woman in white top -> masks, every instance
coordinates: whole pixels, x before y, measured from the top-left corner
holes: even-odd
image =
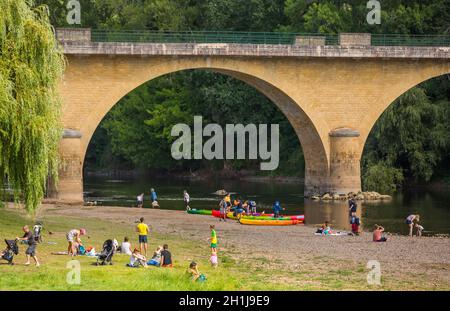
[[[124,254],[130,255],[132,254],[131,247],[131,243],[129,241],[128,237],[125,237],[124,240],[121,245],[121,252]]]

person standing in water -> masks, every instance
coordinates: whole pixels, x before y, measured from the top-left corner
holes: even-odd
[[[157,200],[158,198],[156,192],[154,188],[151,188],[150,194],[151,202],[153,208],[158,207],[159,207],[159,204]]]
[[[185,206],[186,211],[191,209],[189,205],[190,199],[190,197],[186,190],[184,190],[183,193],[183,198]]]

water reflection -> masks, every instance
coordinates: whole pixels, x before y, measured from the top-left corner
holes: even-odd
[[[351,231],[351,225],[349,219],[349,210],[347,200],[330,202],[305,200],[304,203],[305,223],[310,224],[318,225],[327,221],[331,224],[332,228],[334,228],[342,230]],[[362,206],[362,202],[358,202],[358,208],[356,213],[359,218],[361,223],[360,228],[362,229],[364,220],[361,214]]]

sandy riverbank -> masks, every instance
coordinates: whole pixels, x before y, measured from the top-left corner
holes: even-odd
[[[260,227],[240,225],[234,221],[221,222],[211,216],[191,215],[181,211],[124,208],[118,207],[91,207],[55,205],[47,204],[40,210],[40,215],[56,215],[74,217],[100,218],[108,221],[133,225],[139,217],[144,216],[153,229],[162,234],[180,235],[180,237],[205,243],[209,235],[208,224],[215,223],[219,237],[219,246],[221,250],[239,261],[250,262],[258,259],[274,269],[280,268],[295,271],[320,270],[327,274],[331,267],[338,269],[366,269],[366,265],[369,260],[380,261],[383,278],[388,278],[392,282],[405,282],[405,289],[420,287],[424,285],[428,288],[450,289],[450,238],[434,237],[411,238],[404,236],[388,235],[388,243],[372,243],[370,233],[364,233],[360,236],[333,236],[327,237],[313,236],[314,228],[302,225],[283,227]]]

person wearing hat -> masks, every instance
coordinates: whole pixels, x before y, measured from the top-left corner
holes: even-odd
[[[68,243],[68,255],[71,255],[72,257],[77,255],[77,250],[75,244],[75,242],[78,246],[82,245],[81,237],[82,235],[86,235],[86,229],[80,228],[82,229],[73,229],[69,231],[66,235],[66,236]]]

